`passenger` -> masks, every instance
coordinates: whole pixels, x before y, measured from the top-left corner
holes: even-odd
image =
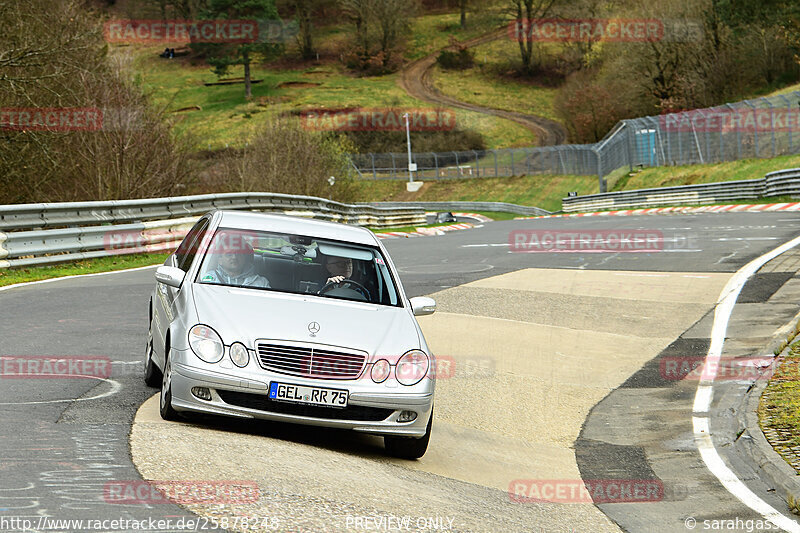
[[[254,251],[251,245],[239,239],[229,239],[224,235],[217,237],[217,246],[213,253],[217,254],[218,264],[215,269],[202,276],[201,282],[218,283],[229,285],[265,288],[269,288],[270,284],[267,278],[258,274],[255,269],[254,262]],[[234,247],[233,242],[237,243]]]

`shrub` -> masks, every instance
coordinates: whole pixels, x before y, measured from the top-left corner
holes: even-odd
[[[437,58],[437,62],[441,68],[449,70],[464,70],[473,67],[474,63],[474,53],[464,47],[460,47],[457,51],[446,49],[441,52]]]

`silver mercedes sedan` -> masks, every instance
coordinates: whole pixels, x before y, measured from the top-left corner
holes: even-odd
[[[435,360],[414,317],[435,312],[435,302],[428,297],[407,298],[393,264],[381,242],[369,230],[353,226],[285,216],[235,211],[215,211],[202,217],[155,275],[157,283],[150,299],[150,323],[145,362],[145,383],[160,388],[160,413],[164,419],[175,420],[184,411],[342,428],[383,436],[388,454],[409,459],[422,457],[427,448],[431,431],[435,382]]]

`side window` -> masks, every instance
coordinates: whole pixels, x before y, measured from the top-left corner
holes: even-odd
[[[209,223],[209,218],[203,218],[191,229],[176,251],[175,255],[177,267],[186,272],[188,271],[198,250],[199,243],[201,243]]]

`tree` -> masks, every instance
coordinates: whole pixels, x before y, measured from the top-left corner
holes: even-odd
[[[339,4],[342,11],[351,21],[355,26],[355,45],[361,68],[366,68],[375,56],[382,67],[381,71],[386,71],[391,63],[404,35],[408,33],[410,26],[410,20],[416,12],[416,4],[414,0],[339,0]]]
[[[516,25],[516,34],[522,61],[522,69],[524,73],[531,74],[535,72],[537,65],[534,64],[533,45],[535,38],[532,31],[532,23],[538,19],[546,17],[551,11],[558,0],[511,0],[510,4],[510,9]]]
[[[282,45],[267,42],[260,35],[257,43],[204,43],[195,47],[207,53],[206,60],[214,69],[215,74],[220,77],[226,75],[232,65],[242,65],[244,69],[245,98],[249,99],[252,95],[250,67],[255,54],[261,54],[266,57],[276,56],[282,49]],[[214,19],[249,20],[256,19],[260,22],[279,23],[278,13],[273,0],[208,0],[208,5],[203,14],[204,19]]]
[[[294,0],[295,15],[297,22],[299,31],[297,40],[301,55],[304,60],[313,59],[317,53],[313,43],[313,32],[314,28],[312,14],[313,16],[313,0]]]
[[[466,29],[466,15],[468,0],[459,0],[460,10],[460,25],[461,29]]]

